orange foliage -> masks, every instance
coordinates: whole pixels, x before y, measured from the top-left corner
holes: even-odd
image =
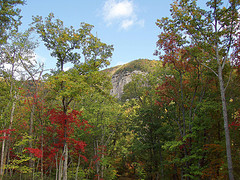
[[[221,145],[217,144],[206,144],[203,149],[208,152],[207,158],[208,156],[207,160],[209,163],[208,167],[201,173],[203,173],[202,177],[203,179],[207,179],[209,178],[213,180],[226,179],[226,177],[224,171],[224,161],[221,157],[223,156],[219,155],[224,151],[224,149]]]

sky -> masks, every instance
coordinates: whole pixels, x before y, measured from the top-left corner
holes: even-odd
[[[156,45],[157,37],[161,30],[155,25],[157,19],[171,15],[169,12],[172,0],[26,0],[26,4],[20,7],[22,18],[22,25],[20,29],[23,30],[27,29],[32,21],[32,16],[41,15],[39,16],[46,17],[50,13],[54,13],[55,17],[62,20],[67,27],[72,26],[76,29],[80,28],[80,23],[83,22],[88,23],[94,26],[93,31],[101,40],[103,42],[109,45],[114,45],[114,50],[110,67],[126,63],[140,58],[157,59],[153,54],[156,49]],[[44,62],[45,66],[47,69],[56,67],[56,59],[51,57],[50,52],[41,42],[39,46],[36,50],[36,57],[38,61]]]
[[[101,41],[109,45],[114,45],[114,50],[110,67],[126,63],[137,59],[144,58],[154,60],[159,58],[153,55],[153,54],[156,49],[156,44],[160,30],[155,24],[157,20],[163,17],[170,17],[170,5],[173,0],[26,0],[26,4],[20,7],[22,18],[22,23],[21,30],[27,29],[32,21],[32,16],[38,15],[44,17],[48,16],[49,13],[54,13],[55,17],[63,21],[66,27],[72,26],[76,29],[80,28],[80,23],[83,22],[93,25],[94,27],[93,31]],[[40,45],[36,50],[36,57],[38,61],[44,62],[46,69],[55,68],[56,66],[56,59],[51,57],[50,52],[41,42]],[[67,65],[66,69],[71,66]],[[198,2],[206,2],[201,0]]]

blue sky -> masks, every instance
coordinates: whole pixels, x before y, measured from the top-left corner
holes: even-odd
[[[139,58],[158,59],[153,54],[156,47],[157,36],[160,31],[155,24],[156,20],[161,17],[170,16],[169,12],[171,0],[66,0],[27,0],[25,5],[20,7],[22,11],[21,14],[23,16],[21,29],[26,29],[32,21],[32,16],[39,15],[45,17],[51,12],[55,13],[55,17],[60,19],[64,22],[65,26],[72,26],[78,29],[81,22],[85,22],[94,25],[93,32],[97,34],[101,41],[114,46],[114,50],[110,67],[113,66],[126,63]],[[45,63],[45,68],[54,68],[56,65],[56,60],[50,56],[50,52],[45,48],[43,44],[40,44],[39,48],[36,49],[36,55],[37,59]]]
[[[140,58],[159,59],[152,55],[156,49],[156,45],[157,37],[161,30],[155,25],[156,20],[170,15],[170,5],[173,0],[27,0],[25,5],[21,7],[23,19],[22,20],[23,24],[22,29],[27,28],[32,21],[32,16],[39,15],[45,17],[51,12],[55,14],[55,17],[60,19],[64,22],[65,26],[72,26],[78,29],[81,22],[85,22],[94,25],[93,32],[97,34],[101,41],[114,46],[114,50],[110,67],[113,66],[126,63]],[[43,44],[40,44],[40,47],[36,51],[36,56],[39,61],[43,61],[45,64],[45,68],[56,68],[56,60],[50,56],[50,52],[45,48]],[[201,0],[200,0],[200,2],[206,2]]]

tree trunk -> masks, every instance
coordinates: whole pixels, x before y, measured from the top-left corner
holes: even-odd
[[[65,137],[64,144],[64,151],[63,149],[64,154],[63,152],[64,157],[63,166],[63,180],[67,180],[67,176],[68,164],[68,144],[66,140],[67,136],[67,127],[68,119],[65,119],[64,134],[64,139]],[[65,97],[63,97],[62,101],[63,107],[63,111],[66,116],[67,113],[67,101]]]
[[[231,148],[230,133],[229,135],[228,119],[227,108],[225,96],[225,91],[223,79],[222,72],[222,68],[219,64],[218,69],[218,74],[220,89],[222,105],[223,116],[224,122],[225,136],[226,142],[227,160],[228,166],[229,178],[230,180],[234,180],[233,169],[232,165]]]
[[[62,178],[63,162],[62,157],[61,155],[60,159],[59,164],[58,176],[58,180],[61,180]]]
[[[4,171],[5,165],[8,146],[8,141],[9,140],[5,139],[4,138],[2,146],[1,159],[0,175],[0,177],[1,179],[4,173]],[[12,129],[12,126],[14,115],[16,102],[13,102],[12,108],[11,111],[10,120],[9,129]],[[5,132],[4,134],[5,138],[7,136]],[[10,136],[9,134],[8,137]]]
[[[4,157],[5,153],[5,145],[6,139],[4,139],[2,145],[1,159],[1,163],[0,176],[1,180],[2,178],[4,173],[4,169],[5,161],[4,162],[5,156]],[[6,133],[4,132],[3,136],[6,137]]]
[[[225,135],[226,143],[226,148],[227,158],[228,168],[229,178],[230,180],[234,180],[233,169],[232,165],[231,148],[231,144],[229,131],[228,124],[228,118],[226,101],[225,96],[225,90],[223,77],[223,73],[222,71],[224,67],[225,62],[224,58],[222,63],[219,56],[219,45],[217,40],[218,38],[216,34],[215,40],[216,39],[215,43],[216,59],[218,67],[218,76],[220,89],[222,105],[222,109],[224,122]],[[214,9],[215,21],[214,30],[217,35],[218,32],[218,25],[217,6],[217,0],[214,0]]]
[[[41,149],[42,153],[41,162],[41,180],[45,179],[42,177],[44,177],[43,164],[43,127],[41,123],[41,137],[42,135],[41,142]]]
[[[30,148],[33,148],[33,120],[34,122],[33,118],[34,120],[35,105],[33,104],[31,109],[30,120],[30,126],[29,133],[30,139],[29,144]],[[30,169],[32,169],[32,179],[34,179],[34,164],[33,157],[34,157],[32,153],[30,153],[30,156],[31,158],[29,162]]]
[[[101,179],[104,179],[104,172],[105,166],[103,165],[101,165]],[[104,151],[102,147],[102,153],[101,157],[102,156],[101,158],[103,161],[104,157]]]
[[[97,177],[98,180],[100,180],[99,172],[100,168],[99,165],[99,161],[96,161],[96,172],[98,176]],[[96,158],[98,158],[98,140],[96,140],[95,154]]]
[[[63,172],[63,180],[67,180],[67,176],[68,162],[68,147],[67,142],[65,142],[64,149],[64,157]]]
[[[58,152],[55,156],[56,164],[56,175],[55,180],[58,180],[58,168],[59,170],[58,165]]]
[[[78,178],[78,174],[80,163],[80,156],[79,154],[78,160],[78,164],[76,169],[75,180],[79,179]]]

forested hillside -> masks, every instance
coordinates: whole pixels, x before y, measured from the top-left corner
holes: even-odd
[[[166,17],[156,20],[156,25],[159,29],[160,34],[156,39],[156,60],[140,59],[119,66],[108,68],[113,52],[113,46],[105,43],[92,33],[93,26],[83,22],[78,30],[67,26],[51,12],[47,17],[35,16],[28,30],[19,33],[18,28],[21,21],[19,5],[23,4],[23,0],[14,0],[4,1],[0,0],[1,9],[0,46],[0,126],[0,179],[12,180],[23,179],[61,180],[74,179],[102,179],[106,180],[119,179],[174,180],[183,179],[240,179],[240,171],[240,42],[239,1],[233,0],[229,1],[230,7],[223,7],[221,0],[208,0],[206,9],[201,9],[194,0],[178,0],[173,2],[171,6],[171,17]],[[43,65],[35,62],[33,57],[38,43],[32,40],[31,36],[38,36],[40,41],[44,43],[49,52],[57,61],[55,70],[47,71]],[[121,93],[117,95],[112,94],[114,87],[124,76],[128,76],[121,85]],[[65,69],[67,63],[74,65],[69,70]]]

